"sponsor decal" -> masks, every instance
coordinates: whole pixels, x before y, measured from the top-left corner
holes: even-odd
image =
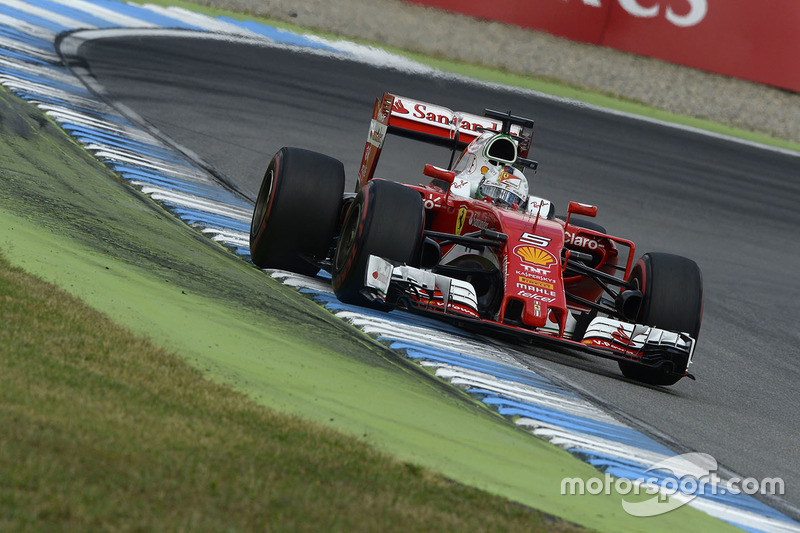
[[[664,11],[665,17],[668,21],[676,26],[684,28],[696,25],[704,20],[708,11],[708,0],[686,0],[680,3],[689,3],[689,10],[684,14],[679,14],[674,11],[671,5],[668,4]],[[658,17],[661,11],[661,3],[655,3],[654,5],[646,6],[641,5],[640,0],[618,0],[621,7],[632,16],[640,18],[653,18]],[[644,2],[650,4],[653,2]]]
[[[381,148],[383,144],[387,131],[387,126],[373,119],[371,122],[367,140],[369,143],[377,148]]]
[[[469,214],[469,224],[476,228],[483,229],[489,229],[489,221],[486,215],[481,213],[478,213],[470,211]]]
[[[383,284],[384,284],[388,283],[390,279],[390,275],[387,275],[387,272],[378,270],[376,270],[371,274],[372,278]]]
[[[435,208],[439,208],[442,207],[442,198],[440,195],[436,195],[432,193],[428,193],[427,197],[423,201],[424,208],[427,210],[431,210]]]
[[[490,226],[490,219],[487,214],[473,211],[468,209],[466,205],[462,205],[458,209],[456,220],[455,233],[457,235],[462,235],[465,227],[472,227],[480,229],[488,229]],[[440,206],[436,203],[436,207]],[[448,208],[453,210],[456,208]]]
[[[371,143],[367,142],[364,152],[362,156],[362,162],[358,174],[359,182],[363,183],[367,173],[368,169],[368,165],[372,148],[371,147]]]
[[[534,301],[534,305],[533,310],[534,308],[534,314],[537,318],[542,316],[541,305],[539,301]]]
[[[516,287],[521,290],[529,292],[533,294],[538,294],[553,298],[557,295],[554,290],[549,289],[530,284],[517,282]]]
[[[450,129],[455,126],[466,134],[470,134],[474,137],[478,137],[483,130],[491,130],[500,133],[502,123],[482,116],[453,111],[448,108],[407,98],[394,97],[391,106],[391,116],[401,116],[407,120],[429,124],[436,127]],[[519,135],[523,129],[517,125],[512,125],[510,134]]]
[[[528,210],[531,211],[538,211],[542,206],[549,205],[550,202],[549,202],[545,200],[535,200],[531,199],[530,204]]]
[[[526,284],[553,290],[554,288],[554,284],[547,281],[543,281],[526,277],[524,276],[519,276],[519,281]]]
[[[490,121],[478,116],[470,116],[469,120],[458,116],[454,116],[451,110],[443,107],[418,102],[414,104],[413,109],[409,114],[417,120],[436,124],[434,125],[447,126],[457,124],[459,129],[469,132],[474,133],[478,132],[478,128],[485,128],[499,131],[499,124],[493,121]],[[398,112],[400,114],[408,114],[409,112],[403,107],[406,113]]]
[[[540,268],[529,265],[522,265],[524,272],[517,272],[517,274],[536,277],[539,276],[538,279],[550,279],[550,268]]]
[[[708,0],[684,0],[682,4],[688,3],[689,7],[687,12],[680,14],[675,11],[668,2],[664,12],[664,17],[671,23],[678,27],[684,28],[693,26],[698,24],[704,20],[708,12]],[[659,16],[661,12],[661,3],[653,3],[652,0],[648,1],[640,0],[618,0],[619,5],[629,14],[638,18],[654,18]],[[602,8],[601,0],[582,0],[583,4],[590,7]],[[652,4],[654,5],[641,5],[644,4]],[[679,11],[685,11],[684,8]]]
[[[527,265],[520,265],[526,268],[529,268],[533,271],[523,271],[517,270],[516,273],[520,278],[520,279],[524,278],[527,280],[534,280],[551,283],[555,281],[550,273],[550,269],[538,269],[535,267],[531,267]],[[541,270],[541,272],[535,272],[535,270]]]
[[[393,104],[392,107],[392,113],[399,114],[408,114],[410,113],[404,106],[401,99],[395,99]]]
[[[630,336],[628,335],[621,324],[611,335],[613,339],[623,344],[628,344],[631,340]]]
[[[448,309],[467,315],[474,317],[479,317],[478,313],[472,309],[466,306],[456,303],[452,303],[448,305]]]
[[[428,106],[425,104],[419,103],[414,106],[414,113],[411,115],[419,119],[423,119],[428,122],[432,122],[445,125],[451,124],[451,114],[444,108],[440,108],[437,106],[430,106],[435,110],[439,110],[438,114],[434,111],[428,110]]]
[[[514,253],[524,261],[531,264],[547,267],[556,262],[555,256],[545,250],[531,246],[518,246],[514,249]]]
[[[455,311],[462,314],[477,318],[479,316],[477,312],[469,307],[455,302],[450,302],[445,309],[445,305],[440,294],[438,294],[438,299],[427,299],[414,298],[421,305],[428,307],[433,307],[443,311]]]
[[[597,338],[592,338],[590,339],[585,339],[581,342],[588,345],[611,349],[615,347],[611,342]]]
[[[591,250],[597,250],[600,246],[598,242],[594,239],[590,237],[580,236],[567,231],[565,234],[565,243],[578,247]]]
[[[458,214],[456,220],[456,226],[455,231],[456,235],[461,235],[466,221],[468,212],[466,207],[462,205],[458,210]]]
[[[546,303],[552,303],[556,301],[556,298],[553,296],[549,296],[539,293],[525,290],[526,285],[518,283],[517,286],[517,295],[524,298],[534,300],[540,301]]]
[[[470,196],[470,184],[468,180],[462,179],[456,179],[451,186],[449,190],[450,193],[457,196],[468,197]]]

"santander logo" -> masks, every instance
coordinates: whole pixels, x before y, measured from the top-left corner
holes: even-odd
[[[409,112],[404,106],[401,100],[397,99],[395,99],[392,107],[392,111],[393,113],[402,114],[408,114]]]
[[[651,0],[617,0],[619,4],[626,12],[635,17],[642,18],[654,18],[660,16],[662,9],[662,4],[667,4],[664,10],[664,15],[667,20],[674,25],[682,28],[697,25],[705,19],[708,11],[708,0],[681,0],[677,2],[681,7],[680,11],[676,12],[671,5],[674,1],[668,0],[665,2],[654,2]],[[601,0],[582,0],[584,5],[592,7],[602,7]],[[687,13],[682,7],[689,3],[689,9]],[[642,5],[642,3],[648,4],[650,5]]]

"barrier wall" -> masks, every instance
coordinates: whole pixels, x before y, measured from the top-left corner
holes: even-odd
[[[493,0],[406,0],[412,2],[480,18],[503,22],[546,32],[573,40],[602,45],[708,71],[800,92],[800,0]]]

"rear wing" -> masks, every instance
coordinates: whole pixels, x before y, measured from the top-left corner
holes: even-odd
[[[494,130],[501,133],[504,121],[463,112],[456,112],[444,107],[384,92],[384,96],[376,101],[358,177],[359,188],[372,178],[387,134],[393,134],[449,148],[454,151],[462,150],[485,130]],[[516,124],[510,124],[510,134],[521,135],[523,128]]]

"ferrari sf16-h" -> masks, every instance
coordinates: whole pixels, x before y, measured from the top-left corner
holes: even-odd
[[[584,217],[595,217],[597,207],[570,201],[566,214],[557,217],[550,201],[529,194],[524,169],[535,171],[538,163],[528,158],[534,120],[487,109],[482,117],[387,93],[376,101],[354,193],[344,193],[345,175],[341,161],[304,149],[284,147],[269,162],[255,205],[250,232],[251,259],[258,267],[288,270],[314,276],[322,269],[331,273],[333,290],[340,301],[386,311],[399,308],[448,320],[470,330],[495,333],[516,338],[552,342],[616,360],[624,376],[648,384],[671,385],[689,374],[702,319],[703,287],[701,272],[694,261],[668,253],[646,253],[634,263],[634,242],[608,234],[604,228]],[[406,185],[374,176],[386,139],[390,133],[449,149],[450,161],[446,168],[420,163],[425,184]]]

